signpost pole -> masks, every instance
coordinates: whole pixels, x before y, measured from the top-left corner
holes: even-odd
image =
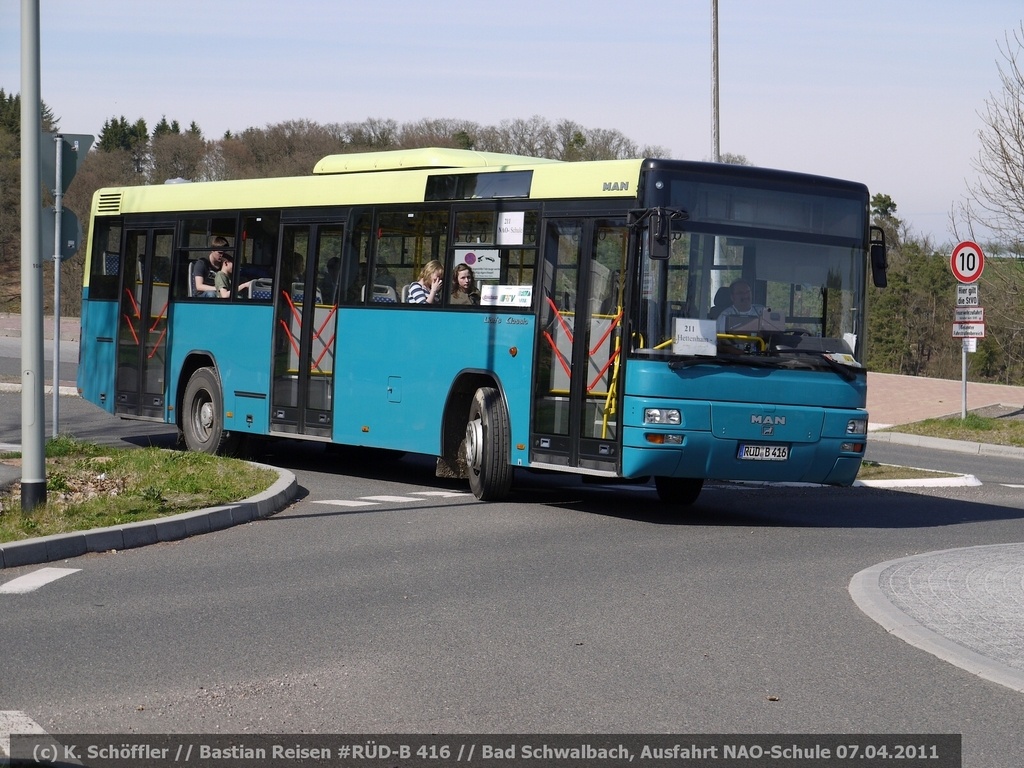
[[[954,325],[954,337],[961,337],[962,355],[962,396],[961,419],[967,419],[967,368],[968,338],[975,339],[984,335],[983,310],[978,310],[978,316],[968,319],[959,317],[961,301],[969,305],[977,306],[977,287],[973,293],[973,300],[965,286],[976,282],[983,273],[985,258],[981,247],[972,241],[962,241],[953,249],[950,260],[951,270],[955,278],[959,281],[957,303],[957,321]]]
[[[962,352],[962,398],[961,419],[965,420],[967,416],[967,347],[966,343],[963,339],[961,342]]]

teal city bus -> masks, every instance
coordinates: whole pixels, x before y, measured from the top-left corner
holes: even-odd
[[[94,196],[84,278],[78,388],[84,398],[117,416],[176,424],[189,450],[231,452],[245,439],[269,436],[437,456],[438,475],[465,478],[478,499],[495,500],[508,496],[516,470],[570,473],[607,481],[652,479],[663,502],[694,503],[706,479],[851,484],[859,471],[866,443],[865,301],[869,283],[885,284],[885,240],[869,221],[869,194],[864,185],[830,178],[735,165],[649,159],[570,163],[465,150],[417,150],[325,156],[310,176],[100,189]],[[235,285],[224,299],[194,294],[193,267],[218,247],[232,260]],[[433,260],[445,270],[436,304],[409,303],[409,288]],[[755,309],[739,317],[722,299],[737,280],[748,288]],[[472,303],[457,303],[452,277],[467,265],[475,280]]]

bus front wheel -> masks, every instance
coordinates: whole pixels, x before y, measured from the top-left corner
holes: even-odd
[[[182,428],[185,444],[190,451],[213,454],[233,452],[237,440],[230,433],[224,430],[223,413],[223,394],[219,377],[214,369],[207,367],[196,369],[189,380],[184,393]]]
[[[662,503],[685,506],[692,505],[696,500],[701,492],[704,481],[702,478],[682,478],[658,476],[654,479],[658,495]]]
[[[471,490],[478,499],[485,501],[501,500],[507,495],[511,487],[513,472],[509,459],[510,422],[498,390],[490,387],[477,389],[471,404],[465,444],[467,467]]]

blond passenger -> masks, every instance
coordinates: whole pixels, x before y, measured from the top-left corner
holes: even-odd
[[[443,266],[439,260],[431,260],[425,264],[421,271],[419,279],[411,283],[408,290],[408,303],[421,304],[440,304],[444,272]]]

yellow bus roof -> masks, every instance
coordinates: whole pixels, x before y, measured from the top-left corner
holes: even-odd
[[[314,168],[313,174],[329,174],[397,170],[457,168],[481,168],[518,166],[545,163],[556,163],[560,161],[543,158],[520,156],[508,154],[449,148],[418,148],[389,151],[330,155],[320,160]]]
[[[529,199],[618,199],[636,197],[642,159],[572,162],[452,149],[419,149],[327,156],[317,163],[317,171],[311,176],[175,183],[98,189],[93,198],[92,216],[114,216],[123,214],[173,212],[414,203],[423,202],[428,177],[439,175],[529,170],[533,172]]]

